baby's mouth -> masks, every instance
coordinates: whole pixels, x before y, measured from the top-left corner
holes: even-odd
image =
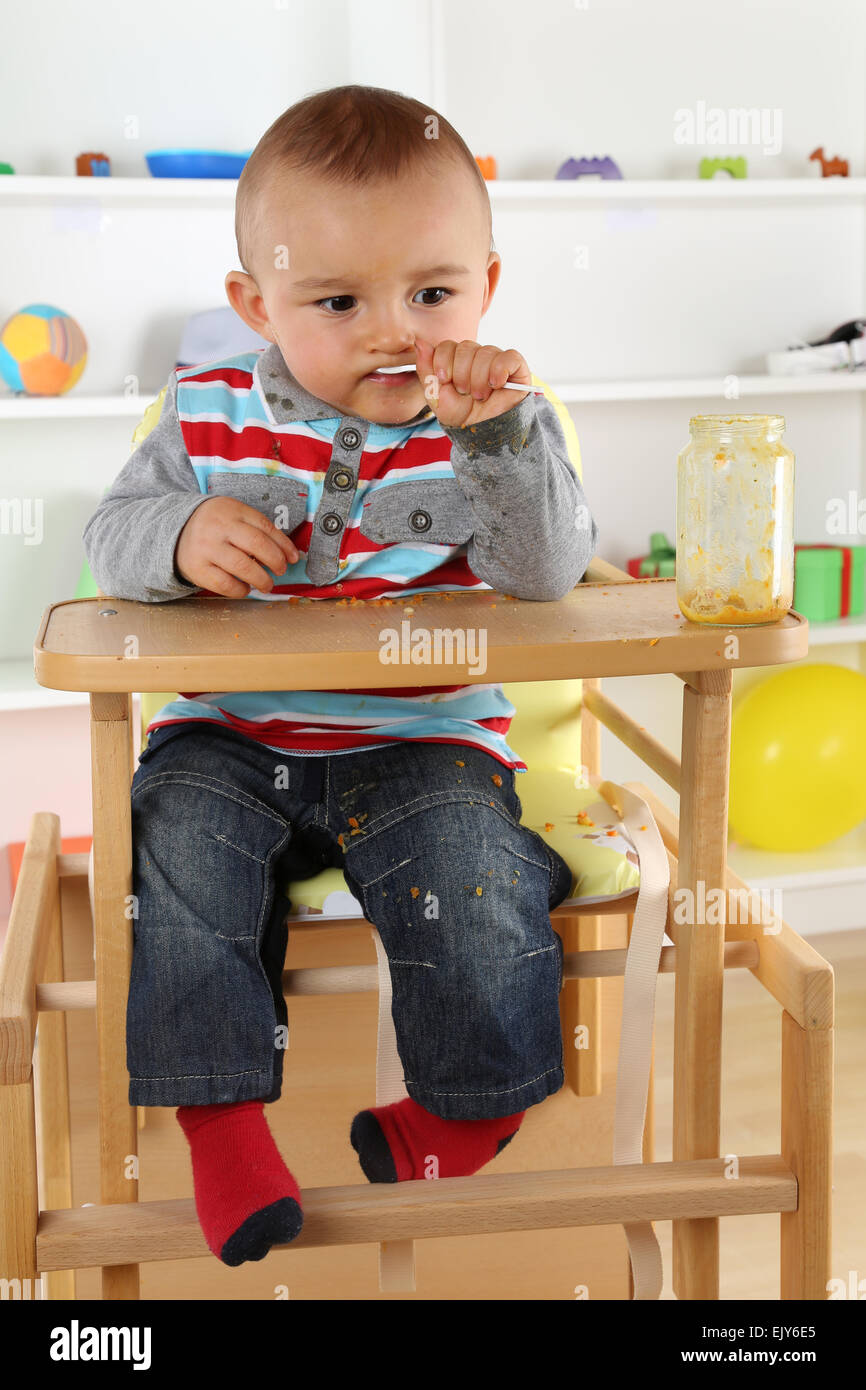
[[[413,382],[417,383],[418,379],[415,366],[410,364],[405,366],[394,368],[385,368],[379,369],[365,376],[363,380],[371,383],[397,387],[409,385]]]

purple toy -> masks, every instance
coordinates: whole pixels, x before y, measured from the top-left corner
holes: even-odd
[[[622,179],[623,175],[615,161],[609,155],[600,159],[596,157],[591,158],[583,157],[579,159],[571,158],[561,165],[555,176],[556,179],[575,179],[590,175],[599,175],[603,179]]]

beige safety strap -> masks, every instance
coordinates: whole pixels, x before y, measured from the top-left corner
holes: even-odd
[[[640,883],[625,966],[616,1097],[614,1136],[614,1165],[641,1164],[652,1052],[655,1001],[659,964],[667,912],[670,873],[666,850],[652,813],[646,803],[631,790],[610,782],[602,782],[597,789],[623,823],[640,861]],[[635,1300],[659,1299],[663,1281],[661,1252],[651,1221],[623,1223],[631,1261]]]

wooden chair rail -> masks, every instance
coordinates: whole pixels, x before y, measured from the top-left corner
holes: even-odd
[[[724,1158],[440,1179],[433,1183],[425,1181],[303,1189],[304,1227],[290,1249],[412,1239],[713,1216],[796,1211],[798,1182],[779,1154],[740,1156],[738,1181],[729,1181]],[[70,1267],[128,1265],[208,1255],[192,1199],[159,1201],[40,1212],[37,1239],[37,1267],[39,1272]]]
[[[42,977],[53,926],[59,922],[59,887],[57,865],[61,841],[59,816],[47,811],[33,816],[20,868],[18,882],[0,960],[0,1079],[8,1085],[26,1080],[30,1074],[36,1029],[35,987]]]
[[[633,580],[633,576],[615,566],[609,562],[599,557],[595,557],[589,562],[581,583],[627,582]]]
[[[727,922],[724,941],[753,940],[759,945],[758,963],[749,967],[754,975],[802,1029],[825,1030],[834,1028],[834,972],[832,966],[782,919],[762,904],[762,910],[754,920],[750,911],[755,898],[751,889],[730,868],[726,868],[726,902],[730,900],[731,890],[738,892],[738,903],[748,902],[749,914],[747,921]],[[668,852],[671,880],[667,933],[676,944],[679,929],[671,897],[678,882],[679,846],[678,818],[647,786],[636,782],[627,784],[649,804]]]
[[[285,996],[329,995],[378,991],[378,968],[374,965],[324,965],[286,970],[282,975]],[[36,986],[36,1005],[39,1012],[88,1010],[96,1007],[96,981],[45,982]],[[563,961],[563,979],[597,979],[624,975],[627,951],[623,948],[565,953]],[[752,941],[726,943],[724,968],[753,968],[759,960],[758,945]],[[677,947],[669,946],[662,949],[658,973],[674,973],[676,968]]]

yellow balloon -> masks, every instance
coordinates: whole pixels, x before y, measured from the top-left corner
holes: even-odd
[[[815,848],[841,837],[866,818],[866,677],[856,671],[825,662],[796,667],[776,674],[747,691],[732,713],[729,818],[732,835],[741,843],[771,850],[794,851]]]

